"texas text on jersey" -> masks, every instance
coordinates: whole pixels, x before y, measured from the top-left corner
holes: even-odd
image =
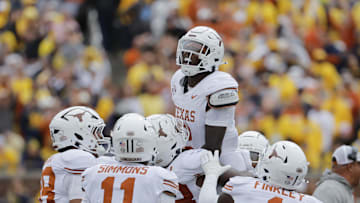
[[[223,142],[222,149],[224,151],[235,151],[237,142],[237,132],[235,126],[235,122],[234,118],[225,118],[221,121],[213,121],[213,119],[209,118],[209,108],[211,108],[218,105],[219,109],[222,104],[221,98],[231,98],[228,105],[232,105],[236,104],[238,99],[237,92],[238,85],[232,76],[227,73],[219,71],[215,71],[206,77],[198,84],[194,88],[190,88],[188,92],[184,93],[182,83],[182,81],[185,76],[180,69],[173,76],[171,81],[172,93],[172,99],[175,106],[175,116],[187,122],[191,131],[192,136],[188,145],[194,148],[199,148],[205,144],[205,125],[223,126],[227,127]]]

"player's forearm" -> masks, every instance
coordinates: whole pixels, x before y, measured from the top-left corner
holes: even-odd
[[[216,150],[222,151],[221,150],[222,142],[225,135],[226,129],[226,127],[216,126],[212,126],[206,125],[205,128],[205,134],[206,132],[205,139],[205,144],[202,148],[209,150],[213,152]]]
[[[218,199],[218,195],[216,189],[218,176],[214,175],[207,175],[205,178],[205,180],[202,187],[200,191],[199,199],[199,203],[216,203]]]

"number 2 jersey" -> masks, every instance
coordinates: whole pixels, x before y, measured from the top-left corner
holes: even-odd
[[[175,117],[179,118],[186,121],[191,131],[191,140],[189,139],[188,145],[193,148],[201,148],[205,143],[205,125],[207,122],[207,115],[208,97],[212,94],[221,90],[228,89],[238,89],[238,84],[230,74],[220,71],[216,71],[210,74],[200,81],[195,87],[191,88],[184,94],[184,88],[182,82],[185,76],[180,69],[173,76],[171,82],[172,99],[175,106]],[[235,122],[234,118],[227,118],[223,120],[218,120],[216,124],[210,124],[217,126],[226,126],[227,127],[222,145],[222,152],[235,151],[237,144],[238,133],[235,127]]]
[[[155,203],[160,202],[160,194],[166,191],[178,196],[180,195],[177,178],[175,174],[163,168],[155,166],[149,166],[137,163],[118,162],[114,160],[112,164],[100,164],[87,169],[82,176],[82,186],[85,191],[85,202],[101,202],[108,203],[113,202],[136,203]]]
[[[41,181],[40,179],[41,186],[39,202],[45,202],[68,203],[72,199],[82,199],[84,194],[81,190],[81,174],[85,169],[90,167],[96,164],[97,162],[96,158],[90,153],[77,149],[73,149],[63,152],[57,153],[51,156],[45,163],[42,170]]]
[[[232,177],[228,182],[223,188],[222,191],[227,194],[231,195],[235,203],[240,203],[244,202],[249,203],[322,203],[321,201],[312,196],[307,195],[293,191],[286,190],[281,188],[270,185],[264,182],[259,179],[250,177]]]

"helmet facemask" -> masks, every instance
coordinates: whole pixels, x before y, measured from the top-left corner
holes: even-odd
[[[193,76],[200,73],[207,72],[211,72],[217,70],[219,65],[223,64],[224,48],[222,40],[220,36],[216,32],[216,31],[208,27],[203,26],[199,26],[192,29],[184,36],[179,40],[177,50],[176,64],[180,66],[183,73],[187,76]]]
[[[95,126],[91,132],[93,134],[97,141],[93,149],[90,150],[92,151],[100,156],[105,154],[109,152],[111,147],[111,141],[109,137],[105,137],[103,134],[103,131],[105,127],[105,124],[102,124],[98,126]]]

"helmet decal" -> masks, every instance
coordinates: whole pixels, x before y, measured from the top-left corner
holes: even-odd
[[[273,157],[281,159],[283,162],[284,160],[284,158],[280,157],[277,152],[276,149],[276,147],[275,147],[269,157],[270,160],[272,157]]]

